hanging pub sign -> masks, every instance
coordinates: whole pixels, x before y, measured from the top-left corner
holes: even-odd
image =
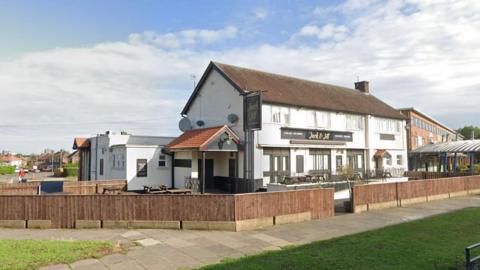
[[[262,127],[262,99],[260,93],[253,94],[244,96],[244,131],[255,130],[260,130]]]
[[[297,129],[287,128],[281,128],[281,139],[302,140],[328,141],[334,141],[349,142],[353,141],[353,133],[349,132],[321,130]]]

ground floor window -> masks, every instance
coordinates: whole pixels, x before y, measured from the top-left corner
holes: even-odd
[[[330,155],[331,155],[330,151],[326,150],[320,150],[310,149],[310,155],[312,159],[313,164],[312,165],[312,170],[316,172],[319,172],[330,171]]]
[[[338,172],[342,171],[343,167],[343,156],[341,155],[337,155],[336,158],[336,171]]]
[[[137,159],[137,177],[147,177],[148,173],[148,166],[147,159]]]
[[[363,150],[347,150],[347,164],[349,168],[355,171],[362,171],[364,167],[364,155]]]
[[[289,149],[277,148],[264,148],[264,161],[269,163],[264,165],[264,170],[263,175],[270,178],[270,183],[276,183],[282,180],[286,176],[290,176],[290,153]]]
[[[397,165],[401,165],[400,166],[403,164],[402,159],[403,161],[403,156],[401,155],[397,155]]]
[[[302,155],[297,155],[296,158],[296,173],[304,173],[304,156]]]

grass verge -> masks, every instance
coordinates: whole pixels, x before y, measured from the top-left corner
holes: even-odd
[[[97,258],[102,256],[120,250],[112,242],[102,241],[68,241],[46,240],[0,240],[0,270],[12,270],[35,269],[52,264],[71,263],[78,260],[88,258]]]
[[[202,270],[239,269],[247,269],[251,270],[260,269],[364,269],[372,270],[383,269],[464,269],[464,248],[469,245],[480,241],[480,208],[470,208],[463,210],[416,221],[405,223],[371,231],[295,247],[289,247],[279,251],[268,252],[254,256],[244,257],[237,259],[229,259],[220,264],[203,267]]]

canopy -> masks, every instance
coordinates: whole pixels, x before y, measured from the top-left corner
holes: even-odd
[[[460,140],[462,141],[457,141],[435,144],[431,144],[423,146],[412,151],[412,153],[418,153],[416,154],[427,153],[480,153],[480,140]]]

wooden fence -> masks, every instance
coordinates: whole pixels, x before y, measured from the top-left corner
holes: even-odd
[[[414,181],[391,183],[363,185],[352,187],[352,203],[354,212],[360,212],[383,208],[404,206],[409,204],[466,195],[471,194],[476,194],[480,193],[480,176],[467,176],[447,178]]]
[[[38,190],[39,182],[32,182],[28,183],[8,184],[0,184],[0,195],[34,195],[38,194]]]
[[[99,194],[103,193],[103,187],[115,187],[125,189],[127,185],[127,180],[101,180],[99,181],[64,181],[63,186],[63,192],[68,193],[74,195],[80,195]],[[0,195],[37,195],[40,186],[42,182],[38,182],[34,182],[13,184],[0,184]]]
[[[32,196],[26,195],[0,196],[0,221],[4,220],[42,220],[51,222],[51,228],[74,228],[77,220],[106,221],[197,221],[208,222],[212,221],[231,222],[277,216],[310,212],[312,219],[326,218],[334,215],[333,204],[334,189],[316,189],[312,190],[289,191],[266,193],[256,193],[241,195],[226,194],[222,195],[52,195]]]

